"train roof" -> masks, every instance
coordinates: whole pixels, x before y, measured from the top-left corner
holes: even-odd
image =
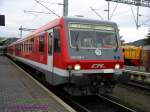
[[[61,22],[61,21],[70,22],[76,22],[80,23],[80,22],[84,23],[88,23],[101,24],[113,25],[115,28],[117,25],[115,22],[103,21],[91,19],[79,18],[64,17],[60,17],[60,18],[55,19],[52,21],[44,25],[32,32],[24,36],[24,38],[19,39],[15,42],[11,43],[10,46],[17,43],[21,42],[30,38],[32,38],[32,36],[36,34],[44,31],[49,29],[50,27],[54,27],[62,23]]]
[[[47,29],[49,29],[49,27],[53,27],[57,24],[59,24],[62,19],[63,18],[59,18],[55,19],[53,21],[49,22],[46,24],[42,26],[35,30],[36,31],[31,32],[23,37],[24,38],[19,39],[15,42],[11,43],[10,46],[16,43],[17,43],[21,42],[30,38],[34,35]]]
[[[64,18],[64,21],[71,22],[72,21],[77,22],[81,23],[80,22],[84,23],[88,23],[101,24],[105,24],[116,25],[114,26],[118,25],[114,22],[106,21],[91,19],[82,18],[78,18],[66,17],[62,17]]]

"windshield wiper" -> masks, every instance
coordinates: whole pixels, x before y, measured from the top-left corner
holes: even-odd
[[[117,46],[116,46],[115,51],[116,53],[119,47],[118,42],[117,35],[115,36],[116,38]]]
[[[79,51],[78,39],[79,37],[79,33],[78,31],[76,36],[75,34],[75,39],[76,47],[76,51]]]

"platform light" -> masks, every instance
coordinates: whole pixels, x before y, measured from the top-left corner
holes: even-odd
[[[74,70],[80,70],[80,68],[81,68],[79,64],[77,64],[74,66]]]
[[[118,64],[116,64],[115,67],[115,69],[120,69],[120,65]]]

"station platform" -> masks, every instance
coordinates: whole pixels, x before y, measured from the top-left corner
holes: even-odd
[[[0,57],[0,112],[68,112],[73,111],[72,108],[67,105],[68,104],[63,105],[63,103],[62,103],[53,97],[45,91],[39,86],[22,71],[15,66],[7,57],[1,56]],[[66,109],[66,105],[68,106]]]
[[[125,66],[125,69],[128,70],[136,71],[143,72],[147,72],[144,67],[140,67],[139,65],[139,67],[131,66]]]
[[[124,70],[127,74],[131,74],[129,75],[131,80],[141,81],[146,83],[150,83],[150,72],[148,72],[142,67],[126,66],[125,65],[125,70]]]

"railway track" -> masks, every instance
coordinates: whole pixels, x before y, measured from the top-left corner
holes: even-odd
[[[94,95],[90,96],[83,96],[73,97],[74,102],[75,101],[86,108],[86,110],[89,110],[86,112],[136,112],[136,111],[125,106],[121,104],[116,102],[115,100],[114,102],[114,99],[109,98],[106,96],[97,95]]]
[[[127,85],[135,87],[143,90],[150,91],[150,83],[148,83],[140,81],[130,80],[132,81],[127,82]]]
[[[134,110],[129,108],[128,107],[123,105],[116,101],[112,98],[109,98],[105,96],[91,95],[93,96],[71,96],[61,89],[59,88],[61,87],[57,87],[57,89],[52,86],[51,86],[47,83],[40,80],[39,79],[39,78],[34,76],[33,74],[35,74],[35,71],[30,69],[25,65],[20,64],[22,63],[16,63],[20,66],[27,72],[33,76],[35,78],[47,88],[60,98],[68,104],[78,112],[138,112]]]

